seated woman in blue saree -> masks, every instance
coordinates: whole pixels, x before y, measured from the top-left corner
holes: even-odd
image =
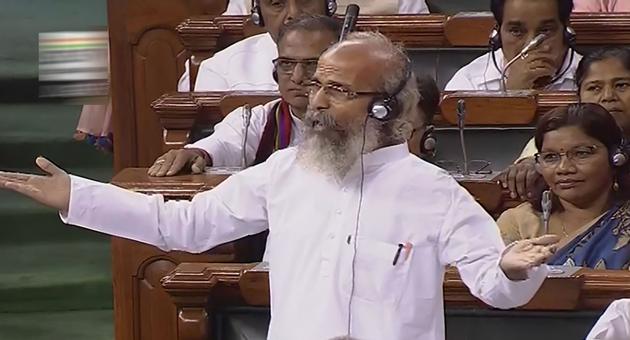
[[[548,233],[562,236],[555,256],[547,263],[558,265],[582,266],[598,269],[630,269],[630,190],[627,181],[630,158],[620,129],[612,116],[602,107],[596,104],[575,104],[555,109],[541,117],[536,130],[535,143],[539,151],[536,155],[536,169],[542,176],[546,185],[533,200],[505,211],[497,221],[506,244],[523,239],[536,237]],[[550,204],[549,214],[544,214],[541,200],[546,190]]]

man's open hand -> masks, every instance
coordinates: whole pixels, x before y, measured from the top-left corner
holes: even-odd
[[[48,160],[39,156],[36,160],[36,165],[48,175],[37,175],[6,172],[0,172],[0,188],[8,189],[24,195],[42,204],[60,211],[64,213],[68,211],[70,196],[70,176],[64,171]]]
[[[513,281],[524,280],[528,277],[527,273],[529,269],[540,265],[544,263],[555,253],[557,245],[560,239],[557,235],[545,235],[537,238],[518,241],[505,252],[500,262],[500,267],[508,278]]]

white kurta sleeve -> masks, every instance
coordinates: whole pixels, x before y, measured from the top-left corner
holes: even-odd
[[[473,83],[468,74],[467,66],[464,67],[456,72],[456,73],[447,84],[444,91],[468,91],[477,90],[477,86]]]
[[[399,0],[399,14],[428,14],[429,10],[425,0]]]
[[[229,0],[228,3],[226,11],[221,15],[246,15],[250,14],[250,10],[251,6],[249,0]]]
[[[499,266],[501,255],[505,247],[500,237],[499,229],[495,222],[474,199],[471,195],[462,188],[456,188],[453,193],[452,202],[439,235],[440,253],[440,259],[443,265],[455,264],[463,281],[468,287],[473,295],[493,307],[505,309],[517,307],[526,304],[533,297],[544,280],[548,271],[546,265],[530,270],[529,279],[522,281],[512,281],[507,278]]]
[[[192,144],[185,146],[191,148],[200,148],[206,151],[212,159],[212,166],[230,167],[242,165],[242,152],[244,125],[243,108],[241,107],[231,112],[219,123],[215,126],[215,130],[213,134]],[[251,109],[251,118],[247,132],[247,151],[246,158],[249,165],[253,164],[260,142],[266,121],[267,108],[272,106],[266,105],[264,106],[260,105]]]
[[[151,196],[132,192],[109,184],[105,184],[73,176],[71,178],[71,195],[69,209],[66,216],[62,216],[63,222],[96,231],[153,245],[165,250],[180,250],[195,253],[206,251],[220,244],[263,231],[267,228],[266,194],[271,165],[267,162],[258,166],[250,168],[230,177],[214,189],[198,194],[190,201],[165,201],[161,195]]]
[[[185,63],[185,69],[184,73],[180,78],[178,82],[177,88],[178,92],[190,92],[190,83],[189,64],[190,61],[188,59]]]
[[[230,82],[223,76],[224,72],[221,71],[221,62],[217,62],[216,57],[207,59],[201,62],[195,83],[194,92],[207,91],[224,91],[231,90]]]
[[[620,299],[612,302],[607,309],[594,326],[586,338],[586,340],[611,340],[630,339],[630,299]]]

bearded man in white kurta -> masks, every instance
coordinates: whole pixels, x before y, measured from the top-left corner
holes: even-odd
[[[36,163],[51,175],[47,177],[20,174],[0,173],[0,186],[20,192],[61,211],[65,222],[98,231],[151,244],[166,250],[202,252],[221,244],[269,228],[268,258],[270,267],[271,321],[268,338],[275,340],[323,340],[345,335],[358,339],[407,339],[444,340],[444,322],[442,288],[445,267],[453,263],[472,293],[488,304],[500,308],[511,308],[527,303],[546,277],[547,268],[543,263],[552,253],[557,237],[549,236],[523,241],[506,249],[493,220],[457,182],[442,170],[410,154],[405,141],[411,132],[410,119],[416,113],[419,97],[415,77],[407,71],[408,57],[385,37],[377,33],[351,33],[344,42],[335,45],[320,58],[311,88],[309,108],[305,118],[304,141],[298,145],[274,153],[266,162],[233,175],[214,189],[195,196],[191,202],[166,202],[160,195],[148,196],[68,175],[41,157]],[[367,108],[376,96],[387,97],[395,95],[398,103],[389,120],[383,121],[368,117]]]

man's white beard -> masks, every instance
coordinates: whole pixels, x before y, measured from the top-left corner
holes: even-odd
[[[338,181],[343,179],[359,158],[362,151],[366,153],[375,150],[379,143],[379,135],[378,128],[372,120],[368,120],[366,127],[365,144],[363,138],[363,121],[359,121],[348,129],[341,129],[330,115],[322,111],[313,110],[309,108],[305,116],[304,123],[303,140],[298,146],[297,160],[300,165],[307,169],[315,171]]]

